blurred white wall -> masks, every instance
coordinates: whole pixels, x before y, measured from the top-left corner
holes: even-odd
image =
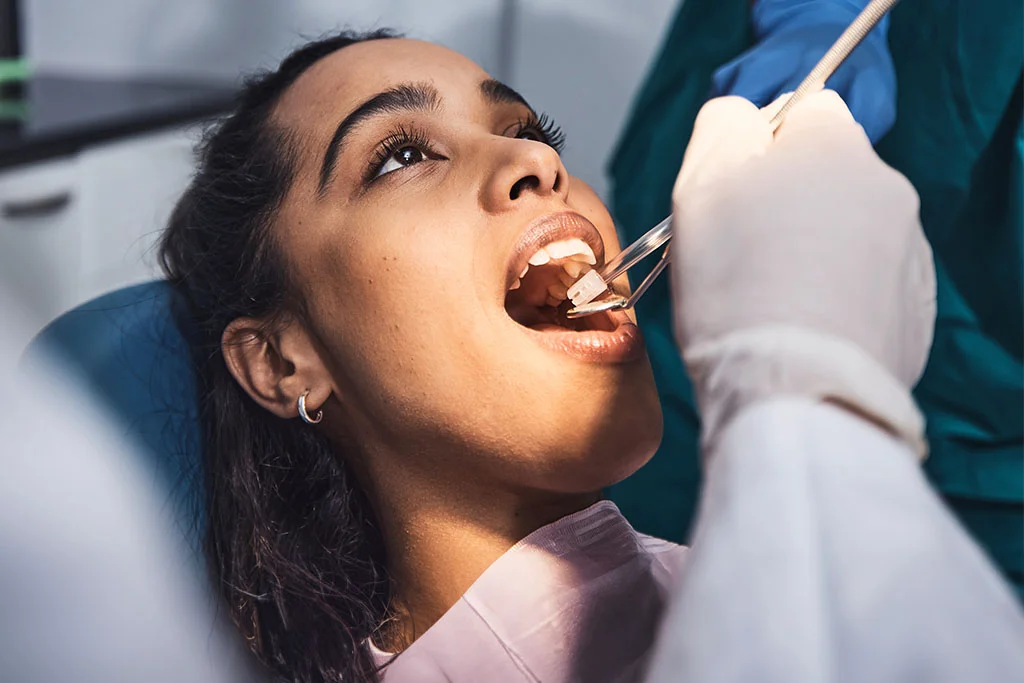
[[[25,0],[26,50],[39,70],[119,76],[176,75],[234,80],[240,72],[273,65],[290,49],[311,38],[345,25],[358,29],[385,26],[448,46],[470,57],[495,76],[522,91],[536,108],[550,113],[568,134],[566,166],[606,196],[605,164],[648,63],[661,40],[678,0],[435,0],[174,0]]]
[[[25,0],[26,50],[39,70],[124,76],[141,75],[188,75],[232,80],[241,72],[274,65],[292,48],[329,31],[347,26],[360,30],[390,26],[416,37],[443,43],[473,58],[488,70],[496,69],[500,45],[499,26],[504,0],[445,0],[437,2],[418,0]]]
[[[660,44],[676,8],[683,0],[517,0],[513,10],[511,64],[506,78],[537,108],[546,111],[564,128],[567,138],[563,159],[568,170],[589,183],[606,201],[608,197],[606,165],[635,95]]]

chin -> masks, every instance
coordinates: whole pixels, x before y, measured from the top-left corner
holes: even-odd
[[[622,452],[618,460],[620,465],[617,471],[609,474],[610,481],[604,484],[603,488],[616,484],[626,479],[634,474],[651,460],[660,445],[663,432],[663,422],[659,404],[656,410],[656,424],[651,424],[648,429],[639,431],[634,433],[630,449]]]
[[[612,444],[618,456],[610,455],[618,465],[614,472],[609,472],[609,481],[603,486],[610,486],[629,477],[650,461],[660,445],[663,434],[663,417],[661,405],[652,380],[645,390],[631,401],[628,408],[620,411],[616,418],[614,433],[606,433],[605,438],[607,443]]]
[[[651,459],[659,446],[662,438],[663,424],[661,409],[655,395],[654,406],[636,405],[637,409],[615,419],[604,422],[601,428],[579,439],[574,445],[574,452],[564,455],[570,463],[565,481],[565,490],[577,493],[601,490],[622,481],[635,473]]]
[[[602,409],[597,414],[601,416],[591,420],[592,428],[584,440],[588,453],[587,457],[595,473],[600,473],[600,488],[610,486],[632,475],[650,460],[660,445],[663,433],[663,414],[649,362],[645,357],[629,368],[620,367],[603,392]]]

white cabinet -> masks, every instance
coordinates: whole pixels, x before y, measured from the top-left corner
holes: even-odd
[[[79,155],[78,164],[81,192],[81,246],[78,285],[74,293],[75,303],[87,300],[110,290],[159,277],[160,273],[156,260],[156,245],[177,200],[187,186],[193,170],[193,136],[186,130],[137,137],[89,148]]]
[[[72,158],[12,169],[0,176],[0,279],[24,308],[28,325],[37,329],[65,308],[73,298],[78,279],[78,256],[81,237],[81,197],[77,174],[77,160]],[[18,331],[19,336],[31,335],[32,329]]]
[[[6,169],[0,175],[0,281],[24,307],[29,327],[15,341],[23,343],[54,317],[107,291],[159,277],[154,246],[178,198],[187,185],[193,169],[192,146],[196,135],[190,130],[181,129],[133,137],[90,147],[71,157]]]

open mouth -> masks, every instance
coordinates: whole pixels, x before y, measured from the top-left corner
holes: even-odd
[[[643,355],[643,345],[639,330],[623,311],[606,312],[575,319],[567,318],[567,312],[573,305],[568,299],[568,290],[573,283],[603,260],[604,250],[600,235],[590,222],[578,214],[568,213],[546,217],[531,227],[524,236],[510,267],[508,288],[504,304],[510,318],[524,328],[542,345],[559,352],[592,362],[627,362]]]
[[[581,250],[559,259],[552,259],[541,265],[527,265],[525,272],[521,272],[506,296],[505,307],[510,317],[522,326],[539,331],[554,329],[582,332],[595,330],[613,331],[617,325],[607,314],[597,314],[581,318],[569,319],[566,313],[572,306],[567,293],[569,287],[584,273],[590,270],[596,262],[590,248],[576,238]],[[566,246],[567,242],[548,245],[558,247]]]

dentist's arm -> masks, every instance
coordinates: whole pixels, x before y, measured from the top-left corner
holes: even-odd
[[[736,97],[710,102],[701,113],[674,192],[676,231],[672,246],[677,338],[694,385],[704,422],[705,486],[690,560],[673,597],[652,661],[648,681],[827,683],[834,681],[1020,681],[1024,675],[1024,616],[1002,580],[926,484],[916,462],[924,454],[923,421],[908,392],[924,367],[933,331],[935,285],[931,257],[917,218],[917,197],[908,182],[877,159],[861,129],[834,93],[821,93],[798,105],[773,139],[763,113]]]
[[[1024,680],[1024,622],[1013,596],[982,553],[930,489],[908,446],[845,410],[800,398],[775,398],[745,409],[723,432],[714,453],[710,453],[696,533],[686,569],[662,627],[648,683],[699,681],[710,683],[830,683],[845,681],[918,683],[1005,683]]]

